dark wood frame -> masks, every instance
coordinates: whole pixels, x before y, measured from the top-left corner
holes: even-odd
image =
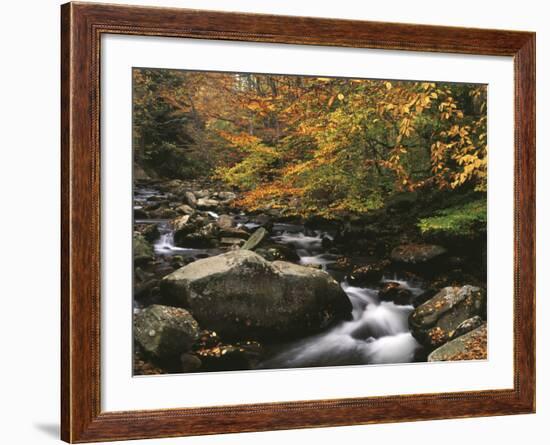
[[[526,413],[535,412],[535,34],[527,32],[458,28],[341,20],[96,4],[69,3],[62,6],[61,85],[62,204],[61,287],[62,337],[61,438],[69,443],[313,427]],[[120,412],[102,412],[100,406],[100,108],[100,36],[106,33],[298,44],[513,56],[515,71],[515,124],[514,385],[514,389],[259,404],[219,407]]]

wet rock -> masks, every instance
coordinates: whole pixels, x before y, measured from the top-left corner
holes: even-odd
[[[133,257],[135,265],[140,265],[145,264],[153,260],[154,255],[153,248],[141,234],[137,232],[134,232],[133,241]]]
[[[467,333],[452,340],[430,353],[428,357],[428,362],[443,361],[474,360],[483,360],[487,359],[487,325],[484,324],[479,327]]]
[[[170,208],[161,207],[149,213],[152,218],[161,219],[170,219],[174,218],[178,216],[178,214],[175,210]]]
[[[384,271],[390,264],[390,262],[386,260],[372,263],[358,267],[354,268],[348,278],[350,283],[356,285],[362,285],[378,283],[382,278]]]
[[[318,331],[325,328],[335,321],[350,316],[351,304],[347,296],[335,280],[325,272],[282,261],[268,262],[256,253],[241,249],[191,263],[167,276],[161,281],[161,292],[163,296],[189,309],[195,318],[206,328],[232,338],[268,338],[295,337]]]
[[[478,328],[483,324],[483,319],[479,316],[475,316],[468,319],[461,323],[450,335],[451,340],[467,333],[468,332]]]
[[[210,192],[207,190],[198,190],[193,192],[197,199],[208,199],[210,196]]]
[[[187,204],[182,204],[184,205],[181,205],[176,208],[176,212],[177,212],[184,215],[192,215],[195,211],[191,206]]]
[[[229,215],[221,214],[223,215],[220,215],[216,222],[219,228],[222,229],[229,229],[233,227],[234,225],[234,218]]]
[[[268,233],[266,229],[262,227],[260,227],[255,231],[245,243],[242,247],[242,249],[251,250],[252,250],[258,246],[266,236]]]
[[[227,204],[236,199],[237,195],[235,193],[227,191],[222,191],[217,194],[217,197],[225,204]]]
[[[152,242],[156,241],[160,236],[160,233],[156,224],[145,224],[141,225],[136,225],[136,228],[142,235],[147,241]]]
[[[459,287],[446,287],[429,300],[415,309],[409,317],[409,324],[413,336],[428,348],[435,348],[447,342],[462,322],[476,315],[484,316],[486,309],[486,293],[483,289],[469,285]]]
[[[412,297],[412,292],[404,287],[400,283],[394,282],[387,282],[381,288],[378,293],[380,300],[385,301],[391,301],[399,305],[410,305]]]
[[[158,187],[161,191],[174,193],[175,194],[180,193],[181,190],[185,185],[183,181],[178,179],[174,179],[163,183],[158,185]]]
[[[174,229],[174,241],[177,246],[184,247],[211,247],[215,246],[218,233],[218,227],[213,223],[209,223],[207,219],[197,214],[191,215],[184,215],[177,218],[172,221],[172,225]]]
[[[199,325],[187,310],[180,308],[158,305],[152,305],[140,311],[134,318],[134,337],[143,350],[157,358],[166,359],[179,356],[183,353],[190,350],[193,345],[198,339],[200,335]]]
[[[184,247],[198,248],[202,248],[215,247],[217,244],[217,239],[218,229],[216,225],[212,223],[209,223],[199,228],[195,231],[184,236],[178,238],[177,245]]]
[[[184,197],[188,205],[192,207],[192,208],[196,208],[197,206],[197,199],[194,194],[194,193],[190,191],[186,191],[184,194]]]
[[[218,200],[206,198],[201,198],[197,200],[197,202],[196,206],[201,209],[207,210],[211,210],[217,208],[220,204]]]
[[[446,253],[446,249],[438,245],[422,244],[406,244],[394,248],[391,253],[391,259],[395,262],[413,265],[424,264],[441,256]]]

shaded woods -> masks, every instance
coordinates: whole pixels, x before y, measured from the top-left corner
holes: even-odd
[[[377,363],[476,358],[485,358],[486,330],[485,315],[487,146],[486,85],[183,71],[138,68],[133,70],[134,215],[136,219],[134,240],[136,317],[135,334],[139,359],[136,372],[174,372]]]

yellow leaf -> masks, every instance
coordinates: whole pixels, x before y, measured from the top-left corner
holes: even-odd
[[[389,90],[393,87],[392,86],[391,82],[385,82],[385,86],[387,90]]]
[[[340,101],[342,101],[344,99],[344,95],[341,93],[339,93],[338,96],[337,96]]]

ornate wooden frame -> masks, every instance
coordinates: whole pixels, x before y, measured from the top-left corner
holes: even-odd
[[[359,424],[526,413],[535,412],[535,33],[525,32],[459,28],[311,18],[80,3],[69,3],[62,6],[61,85],[62,204],[61,287],[62,336],[61,439],[70,442],[83,442]],[[100,163],[99,123],[100,105],[100,36],[105,33],[266,42],[492,55],[513,56],[515,69],[515,238],[514,389],[496,390],[259,404],[219,407],[120,412],[102,412],[100,406]]]

